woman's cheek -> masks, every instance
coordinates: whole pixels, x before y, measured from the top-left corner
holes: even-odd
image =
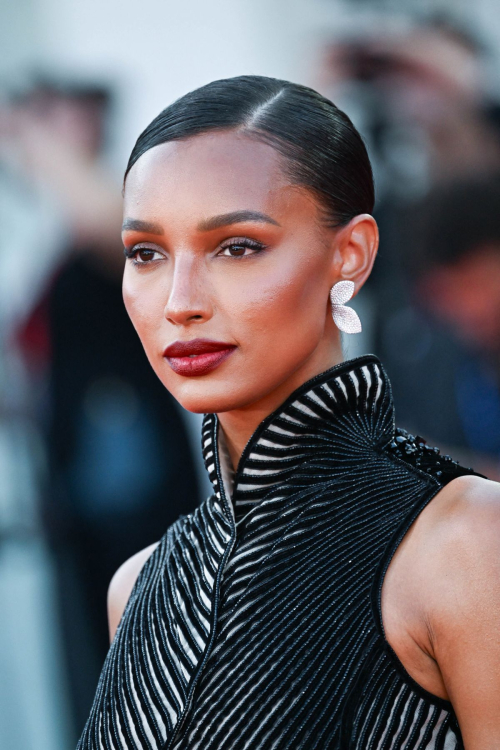
[[[161,324],[162,314],[162,306],[157,303],[153,294],[147,293],[133,284],[124,282],[123,289],[123,296],[125,307],[132,323],[151,362],[156,353],[153,349],[155,348],[155,333]]]
[[[318,308],[318,290],[321,286],[322,273],[316,268],[311,268],[311,264],[300,264],[298,268],[279,268],[277,273],[267,274],[249,287],[254,290],[253,297],[248,307],[272,322],[272,318],[277,319],[288,318],[292,320],[307,314],[311,304]]]
[[[137,278],[137,273],[130,266],[130,262],[127,262],[124,272],[122,287],[122,295],[126,310],[132,322],[136,328],[140,318],[140,313],[143,302],[146,295],[142,288],[141,279]]]
[[[291,274],[286,278],[281,274],[273,277],[269,275],[245,286],[238,295],[234,295],[231,304],[230,316],[235,327],[233,330],[240,345],[247,349],[258,351],[264,348],[269,353],[270,345],[275,353],[280,352],[288,359],[294,352],[300,356],[303,349],[309,349],[322,334],[326,304],[321,302],[321,294],[318,295],[318,282],[306,278],[301,274]]]

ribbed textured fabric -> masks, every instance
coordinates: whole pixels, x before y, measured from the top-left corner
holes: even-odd
[[[78,746],[79,750],[143,749],[218,750],[313,748],[376,750],[455,750],[463,747],[452,705],[421,689],[406,672],[384,638],[380,601],[383,576],[400,541],[415,518],[445,483],[459,474],[474,473],[395,426],[390,384],[381,364],[373,354],[338,365],[302,386],[258,428],[244,451],[234,481],[232,503],[226,491],[234,478],[224,480],[218,448],[218,420],[209,414],[203,426],[203,452],[215,493],[194,513],[170,528],[139,575],[104,666],[91,715]]]

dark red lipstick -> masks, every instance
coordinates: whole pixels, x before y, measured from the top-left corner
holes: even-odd
[[[163,355],[167,360],[172,369],[178,374],[189,377],[204,375],[212,371],[228,358],[237,346],[221,342],[204,339],[194,339],[190,341],[176,341],[164,350]]]

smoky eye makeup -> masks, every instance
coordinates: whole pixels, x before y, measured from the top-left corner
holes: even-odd
[[[251,239],[247,237],[233,237],[220,243],[220,248],[217,254],[217,256],[238,258],[249,257],[257,254],[268,248],[265,244],[256,240]]]
[[[163,255],[157,247],[146,244],[137,244],[131,247],[124,246],[123,251],[125,258],[132,260],[135,265],[145,265],[153,261],[159,260]]]

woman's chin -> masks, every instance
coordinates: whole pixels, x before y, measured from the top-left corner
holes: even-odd
[[[185,383],[165,383],[166,387],[183,408],[190,412],[202,414],[209,413],[218,413],[243,408],[251,401],[246,390],[241,388],[235,389],[234,382],[216,383],[210,382],[208,378],[199,379],[187,378]]]
[[[185,409],[190,412],[198,414],[219,413],[243,408],[246,404],[232,401],[228,403],[227,399],[223,399],[214,397],[208,397],[204,398],[177,398],[180,405]]]

